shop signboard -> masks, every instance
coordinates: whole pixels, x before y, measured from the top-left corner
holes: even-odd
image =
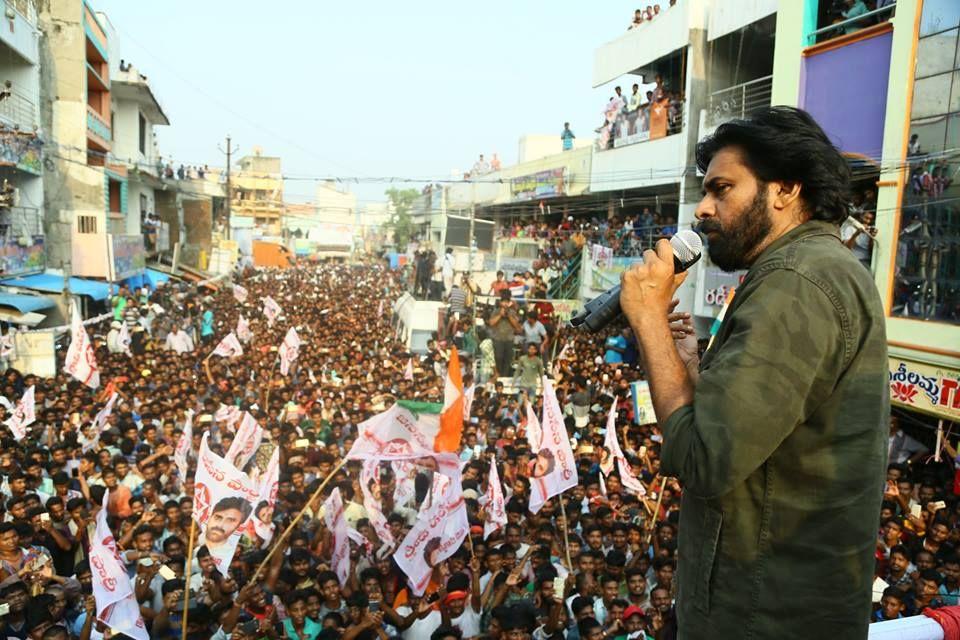
[[[910,361],[891,356],[889,360],[889,380],[891,401],[893,405],[918,411],[953,421],[960,419],[960,370]]]

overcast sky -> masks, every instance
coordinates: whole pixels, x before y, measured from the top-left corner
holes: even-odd
[[[186,164],[222,164],[223,139],[229,132],[243,155],[259,144],[267,155],[281,155],[286,176],[359,176],[448,177],[452,169],[468,170],[479,153],[498,152],[505,165],[516,162],[518,137],[526,133],[559,134],[566,119],[579,138],[592,136],[611,88],[591,89],[593,50],[626,31],[635,5],[620,1],[594,3],[577,0],[467,3],[431,0],[409,2],[204,0],[155,2],[123,0],[89,0],[96,10],[106,12],[117,33],[116,53],[146,74],[172,125],[157,128],[162,153]],[[287,181],[288,199],[301,201],[313,195],[314,181]],[[353,186],[362,202],[381,198],[387,184]]]

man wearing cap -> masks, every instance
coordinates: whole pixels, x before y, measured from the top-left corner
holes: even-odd
[[[630,605],[624,610],[623,617],[623,626],[627,633],[627,640],[643,640],[645,636],[646,619],[643,609],[637,606]]]

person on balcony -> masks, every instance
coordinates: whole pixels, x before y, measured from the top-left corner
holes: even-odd
[[[644,17],[644,12],[640,9],[636,9],[635,11],[633,20],[627,30],[631,30],[636,28],[643,24],[645,20]]]
[[[867,13],[868,9],[863,0],[846,0],[847,11],[841,11],[842,20],[850,20]],[[851,34],[861,29],[865,26],[862,21],[856,21],[843,26],[843,34]]]

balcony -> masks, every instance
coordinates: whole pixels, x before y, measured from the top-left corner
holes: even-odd
[[[105,150],[110,150],[111,131],[109,123],[98,113],[94,109],[88,105],[87,110],[87,131],[88,135],[93,137],[92,141]]]
[[[895,1],[890,4],[848,18],[834,5],[827,3],[821,3],[817,19],[818,28],[806,35],[806,45],[812,45],[851,35],[862,30],[888,21],[894,16],[896,5]]]
[[[761,109],[770,106],[772,91],[772,75],[769,75],[711,93],[708,99],[705,122],[708,127],[715,127],[727,120],[743,118]]]
[[[43,234],[43,222],[41,210],[35,207],[14,206],[8,208],[0,209],[0,243],[16,242],[19,238],[39,236]]]
[[[35,97],[28,95],[15,86],[9,89],[10,95],[4,99],[0,101],[0,122],[14,129],[29,133],[33,132],[38,124],[38,111]]]
[[[3,29],[0,29],[0,40],[23,60],[32,65],[38,64],[38,39],[36,27],[36,12],[32,3],[25,0],[9,0],[6,4],[7,9],[13,9],[12,16],[7,19]]]

